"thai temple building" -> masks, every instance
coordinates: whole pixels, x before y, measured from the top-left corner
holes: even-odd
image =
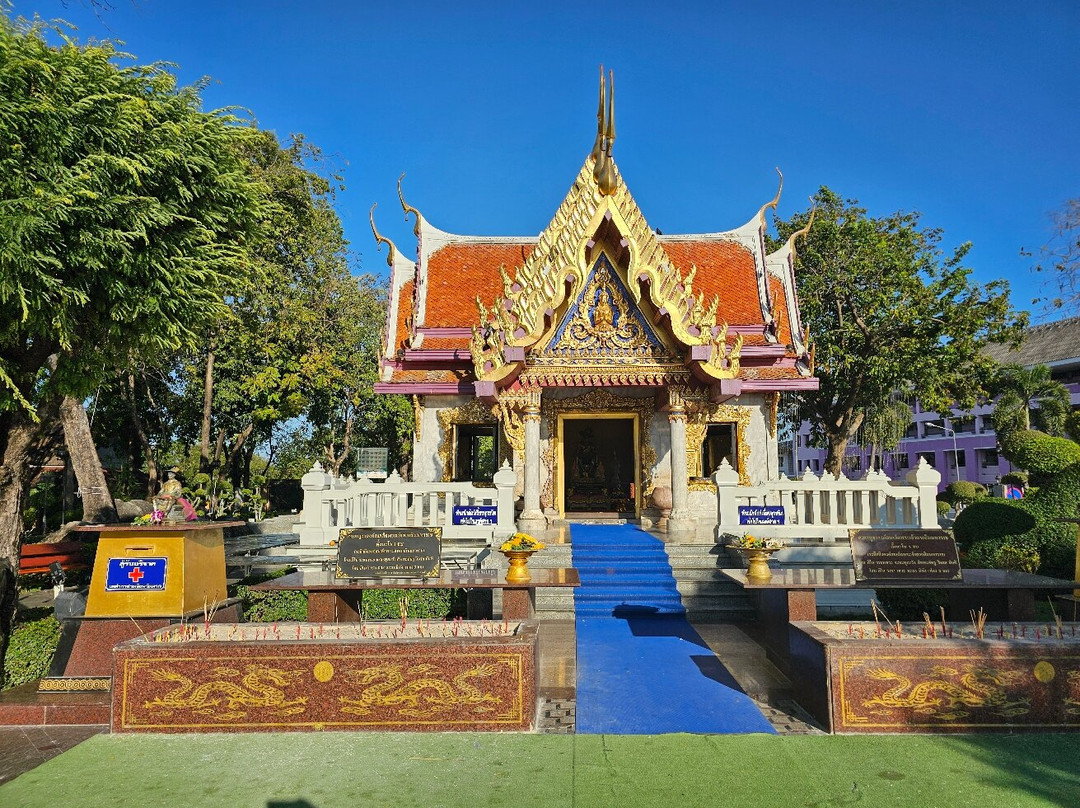
[[[778,205],[780,193],[735,229],[699,234],[661,234],[650,226],[611,155],[615,138],[614,91],[601,77],[596,141],[548,225],[535,237],[462,236],[440,230],[399,194],[405,214],[415,218],[416,258],[410,258],[375,230],[376,239],[390,247],[391,289],[379,393],[410,395],[415,413],[413,480],[488,480],[504,462],[516,472],[521,508],[519,523],[529,530],[559,519],[603,515],[637,519],[662,508],[670,530],[692,529],[699,518],[716,520],[715,489],[707,477],[726,459],[745,485],[778,476],[777,416],[781,393],[817,389],[806,332],[801,324],[793,268],[796,233],[776,252],[765,252],[766,211]]]

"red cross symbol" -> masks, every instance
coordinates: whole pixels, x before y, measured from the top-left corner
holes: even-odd
[[[128,577],[135,583],[138,583],[145,575],[139,567],[135,567],[128,573]]]

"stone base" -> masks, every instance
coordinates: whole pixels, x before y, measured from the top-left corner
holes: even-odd
[[[357,627],[324,626],[308,623],[261,627],[250,640],[251,625],[235,627],[238,639],[178,639],[167,630],[121,644],[115,651],[112,732],[152,732],[366,730],[417,731],[524,731],[533,728],[536,716],[536,623],[521,624],[511,636],[465,636],[469,624],[459,624],[462,636],[395,639],[356,636]],[[295,630],[301,639],[288,639]]]
[[[1028,625],[1025,639],[997,638],[998,625],[987,625],[984,639],[959,639],[964,626],[954,623],[957,639],[923,639],[917,634],[901,640],[877,638],[875,623],[853,624],[854,638],[836,637],[837,627],[845,633],[848,623],[794,622],[791,627],[791,674],[798,702],[833,733],[921,733],[1010,731],[1080,731],[1080,637],[1074,636],[1075,624],[1065,624],[1063,639],[1045,637],[1047,625]],[[905,625],[904,632],[922,633],[920,624]],[[1043,636],[1036,640],[1036,628]],[[1015,624],[1006,623],[1009,632]]]

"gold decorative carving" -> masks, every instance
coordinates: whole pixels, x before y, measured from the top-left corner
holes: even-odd
[[[443,480],[449,480],[453,478],[453,426],[461,424],[484,424],[497,423],[499,420],[493,412],[492,407],[484,405],[477,399],[472,399],[460,407],[440,409],[437,413],[437,419],[440,425],[441,439],[438,454],[443,470]],[[500,462],[505,458],[500,451]]]
[[[765,394],[765,398],[768,409],[768,430],[770,438],[776,438],[777,434],[778,420],[778,415],[780,400],[780,392],[771,392]]]
[[[158,681],[172,683],[176,687],[164,695],[145,702],[143,706],[148,709],[158,709],[168,712],[179,709],[190,709],[216,720],[231,721],[244,717],[247,712],[243,708],[275,708],[278,715],[289,715],[305,712],[307,696],[288,700],[281,688],[295,683],[302,674],[298,671],[288,671],[261,665],[248,665],[243,675],[236,669],[220,665],[212,670],[219,678],[196,685],[193,680],[175,671],[164,668],[150,670],[150,676]],[[231,681],[239,677],[239,682]]]
[[[593,178],[594,157],[587,158],[565,199],[539,238],[536,246],[516,272],[512,283],[504,276],[503,293],[489,309],[481,303],[478,307],[480,324],[474,327],[471,348],[476,378],[497,382],[511,372],[504,354],[508,346],[533,347],[551,327],[546,312],[557,311],[567,298],[577,294],[588,271],[586,244],[608,218],[626,242],[629,262],[625,269],[626,283],[634,302],[640,304],[643,286],[647,288],[650,301],[657,310],[665,311],[670,332],[682,346],[710,346],[709,358],[698,365],[708,376],[718,379],[737,377],[742,337],[737,337],[732,345],[727,344],[727,325],[717,322],[718,295],[706,304],[703,295],[695,295],[691,284],[697,269],[693,268],[684,277],[669,258],[629,192],[615,164],[605,153],[604,171],[611,173],[611,193],[604,193]]]
[[[883,667],[866,671],[868,678],[890,685],[880,693],[862,701],[862,707],[870,709],[871,714],[888,715],[896,708],[909,708],[930,718],[947,722],[967,717],[971,708],[988,708],[996,715],[1009,717],[1027,714],[1030,710],[1030,698],[1009,699],[1007,687],[1021,680],[1022,672],[1013,670],[997,670],[981,666],[967,666],[965,670],[939,665],[931,668],[931,677],[918,682]]]
[[[358,698],[339,697],[342,713],[364,715],[379,707],[395,707],[400,715],[416,718],[431,718],[448,709],[461,705],[474,705],[474,712],[490,712],[495,708],[483,706],[501,704],[502,696],[483,692],[477,686],[477,680],[494,675],[497,670],[497,663],[484,663],[465,670],[449,681],[439,676],[441,672],[437,666],[424,663],[405,668],[400,664],[387,664],[349,671],[345,674],[346,680],[363,688]]]
[[[38,681],[38,692],[71,692],[110,691],[112,683],[111,677],[107,676],[99,677],[45,677]]]
[[[414,421],[415,443],[419,445],[421,438],[423,407],[423,403],[422,399],[419,395],[413,394],[412,399]]]
[[[739,481],[740,485],[751,485],[748,469],[751,453],[751,447],[747,438],[753,408],[724,404],[704,404],[692,408],[686,428],[687,436],[687,467],[698,477],[706,476],[709,472],[702,469],[702,447],[709,424],[720,423],[735,423]]]
[[[622,295],[612,280],[608,268],[602,264],[594,273],[581,296],[581,303],[558,343],[551,347],[551,352],[594,352],[607,351],[634,352],[648,345],[648,339],[644,327],[633,316]]]
[[[570,413],[596,413],[599,418],[606,412],[632,412],[638,414],[639,430],[641,491],[637,494],[639,502],[644,502],[653,490],[653,467],[656,462],[656,454],[651,445],[651,419],[654,412],[653,398],[636,398],[617,396],[604,389],[593,389],[584,395],[566,399],[545,399],[542,416],[546,425],[549,439],[542,454],[547,473],[542,485],[542,493],[549,502],[554,502],[555,459],[554,454],[558,417]]]

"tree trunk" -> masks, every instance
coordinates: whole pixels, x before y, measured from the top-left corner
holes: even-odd
[[[127,377],[129,414],[140,446],[146,461],[148,478],[147,483],[147,499],[151,499],[157,492],[158,484],[158,471],[156,463],[156,458],[151,445],[142,419],[139,414],[136,404],[136,387],[134,374],[129,373]]]
[[[41,425],[55,423],[56,408],[43,405],[37,410],[42,422],[36,425],[24,411],[0,413],[0,687],[4,678],[4,662],[12,627],[16,605],[15,576],[19,567],[23,534],[23,508],[32,478],[33,463],[41,460],[43,440],[51,430]]]
[[[101,466],[84,407],[80,401],[68,395],[63,400],[60,410],[66,444],[81,492],[83,505],[83,521],[90,523],[115,523],[118,519],[112,497]]]
[[[213,465],[210,455],[210,441],[213,393],[213,368],[215,356],[212,339],[208,345],[204,381],[204,397],[201,427],[200,454],[200,471],[208,474]]]
[[[864,414],[848,412],[835,421],[837,428],[833,430],[826,430],[827,450],[825,462],[825,472],[838,477],[843,471],[843,461],[848,443],[853,439],[864,419]]]

